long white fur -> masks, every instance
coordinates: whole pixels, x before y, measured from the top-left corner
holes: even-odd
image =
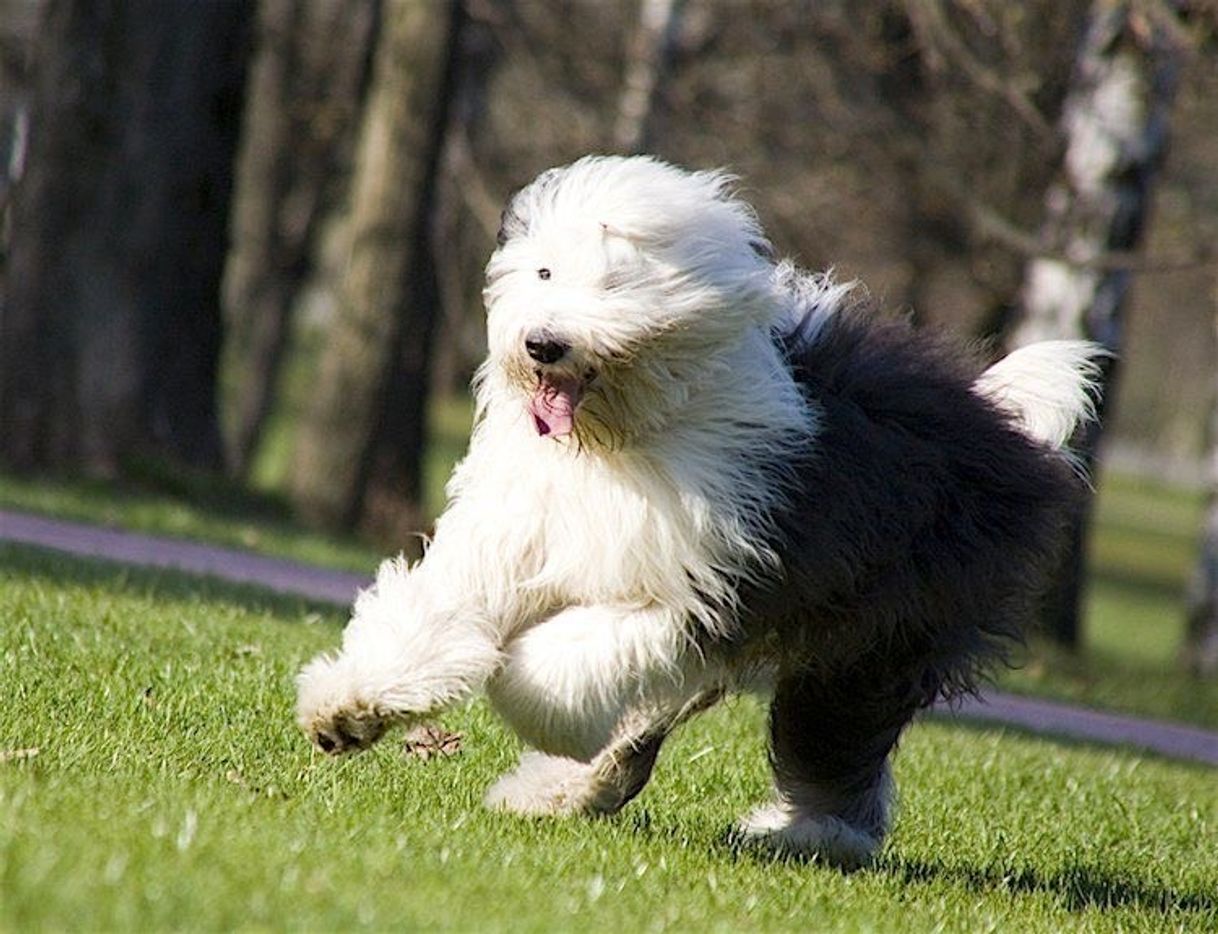
[[[307,729],[344,711],[391,718],[399,711],[412,711],[421,717],[476,690],[500,663],[498,640],[484,616],[473,606],[449,599],[454,582],[442,580],[443,562],[424,562],[412,570],[401,557],[382,563],[374,586],[357,597],[351,621],[344,632],[342,652],[336,657],[323,654],[304,668],[298,678],[298,710]]]
[[[1101,373],[1099,360],[1108,355],[1098,344],[1076,340],[1054,340],[1035,343],[1019,348],[986,370],[974,385],[977,391],[1016,418],[1018,424],[1028,436],[1054,449],[1060,449],[1067,445],[1079,422],[1094,419],[1097,390]]]
[[[504,667],[487,687],[492,702],[523,740],[550,753],[587,762],[608,745],[625,710],[661,693],[686,686],[694,674],[676,667],[684,646],[684,635],[667,610],[657,605],[646,609],[574,605],[527,629],[506,646]]]
[[[629,711],[662,695],[687,696],[717,677],[690,648],[695,627],[722,634],[734,624],[730,570],[772,565],[766,517],[786,496],[784,484],[755,465],[783,461],[816,444],[818,412],[799,392],[771,336],[778,332],[813,342],[830,316],[847,302],[850,287],[766,259],[768,245],[750,209],[732,195],[729,178],[719,173],[688,173],[648,158],[587,158],[521,195],[519,227],[489,262],[487,292],[489,355],[476,382],[477,418],[469,452],[449,483],[450,502],[423,561],[412,567],[397,559],[382,565],[375,586],[359,597],[339,655],[314,660],[299,677],[298,718],[316,736],[342,719],[403,720],[426,716],[484,686],[509,723],[538,749],[584,762],[594,757]],[[1080,344],[1022,350],[983,375],[977,390],[1012,412],[1036,439],[1058,445],[1087,408],[1093,354]],[[575,375],[596,372],[578,411],[576,437],[538,437],[525,408],[536,379],[523,347],[525,335],[537,329],[559,332],[572,346],[564,365]],[[544,809],[545,789],[522,788],[520,776],[494,802],[528,801],[528,810]],[[779,843],[813,846],[820,837],[792,811]],[[553,795],[555,812],[571,797],[572,765]]]

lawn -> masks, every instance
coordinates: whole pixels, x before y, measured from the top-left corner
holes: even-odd
[[[1118,751],[1074,746],[990,730],[923,722],[911,729],[896,761],[903,802],[894,833],[876,868],[853,874],[736,851],[724,838],[731,820],[766,794],[761,708],[741,699],[689,725],[666,748],[652,786],[615,819],[534,821],[483,812],[481,790],[513,761],[517,747],[480,702],[444,719],[465,738],[461,753],[448,759],[406,759],[396,735],[362,756],[336,761],[314,755],[291,722],[292,674],[309,655],[336,642],[343,615],[327,608],[169,573],[127,570],[0,545],[0,872],[0,930],[341,927],[527,930],[1197,930],[1218,927],[1218,785],[1211,770]]]

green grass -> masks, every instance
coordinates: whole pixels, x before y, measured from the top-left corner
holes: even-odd
[[[911,729],[896,762],[903,803],[894,833],[876,868],[854,874],[736,851],[724,839],[731,820],[766,795],[761,709],[750,701],[736,701],[684,728],[664,752],[654,783],[614,819],[534,821],[487,813],[478,804],[483,788],[514,761],[516,745],[480,702],[456,711],[444,723],[464,734],[464,750],[451,760],[404,760],[397,736],[360,756],[333,762],[315,755],[291,723],[292,674],[310,654],[336,643],[342,614],[296,601],[171,574],[118,569],[8,546],[0,551],[0,750],[37,749],[37,754],[0,763],[0,930],[232,928],[531,930],[1202,930],[1218,926],[1218,786],[1212,770],[985,730],[925,722]]]

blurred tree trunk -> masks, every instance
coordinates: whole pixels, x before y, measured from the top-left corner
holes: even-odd
[[[651,146],[651,121],[656,99],[671,57],[684,0],[638,0],[638,18],[627,49],[623,87],[619,96],[612,143],[616,151],[629,154],[648,151]]]
[[[481,288],[486,257],[493,248],[502,210],[501,196],[489,189],[484,166],[479,163],[478,154],[491,77],[498,68],[504,51],[495,31],[494,8],[472,3],[466,7],[467,17],[461,29],[460,46],[444,146],[440,189],[433,224],[436,239],[447,247],[433,252],[439,293],[440,313],[431,361],[432,391],[443,395],[467,391],[474,367],[485,353],[485,317],[482,311]]]
[[[1041,240],[1045,254],[1030,260],[1008,342],[1012,348],[1043,339],[1084,337],[1097,342],[1114,354],[1106,361],[1098,420],[1084,431],[1076,446],[1088,468],[1094,468],[1106,411],[1114,394],[1117,360],[1123,344],[1124,304],[1133,271],[1120,261],[1138,247],[1150,208],[1151,192],[1165,149],[1182,52],[1160,19],[1145,14],[1136,4],[1119,0],[1095,0],[1083,39],[1060,123],[1066,146],[1061,179],[1048,190]],[[1048,635],[1070,649],[1079,646],[1084,560],[1091,508],[1089,502],[1070,519],[1070,547],[1048,599],[1045,620]]]
[[[460,21],[460,6],[454,2],[419,3],[398,0],[386,3],[373,63],[373,76],[359,134],[351,197],[350,252],[336,317],[328,333],[311,403],[300,429],[291,482],[293,499],[305,517],[332,528],[359,528],[402,545],[405,532],[418,530],[428,360],[436,312],[430,221]]]
[[[257,49],[251,68],[234,204],[233,241],[224,281],[227,442],[229,471],[239,478],[247,475],[273,402],[281,363],[288,340],[291,309],[308,275],[317,236],[345,152],[353,139],[355,122],[366,81],[376,10],[376,0],[261,0]]]
[[[27,0],[18,4],[0,0],[0,308],[3,308],[8,254],[11,237],[12,191],[23,173],[28,139],[30,95],[33,75],[33,52],[41,16],[41,0]]]
[[[1187,620],[1186,635],[1182,655],[1186,668],[1196,676],[1210,678],[1218,677],[1218,367],[1216,367],[1209,430],[1208,473],[1209,491],[1206,521],[1187,601]],[[1215,336],[1218,337],[1218,313],[1215,319]],[[1214,298],[1218,310],[1218,290]]]
[[[221,332],[218,292],[227,239],[228,212],[251,12],[244,3],[163,3],[156,0],[52,0],[47,7],[35,70],[25,171],[14,193],[9,283],[0,320],[0,455],[15,468],[65,468],[112,475],[131,457],[152,456],[211,469],[222,461],[216,410],[216,374]]]

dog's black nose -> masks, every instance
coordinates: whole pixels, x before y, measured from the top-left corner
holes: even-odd
[[[525,340],[525,347],[528,354],[533,360],[543,364],[552,364],[563,358],[569,349],[569,345],[556,340],[548,334],[534,333],[527,336]]]

